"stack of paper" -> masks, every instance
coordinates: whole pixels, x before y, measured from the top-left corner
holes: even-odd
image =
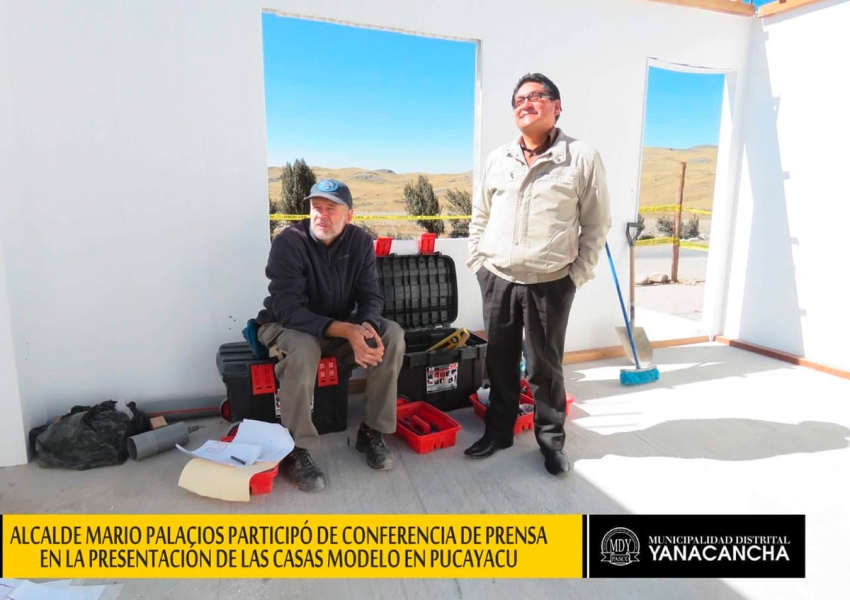
[[[182,451],[195,457],[235,467],[252,465],[258,460],[262,452],[262,447],[254,444],[243,444],[234,442],[210,441],[206,442],[203,446],[193,451],[187,450],[178,444],[177,448]]]
[[[200,495],[224,500],[241,501],[250,501],[250,479],[256,474],[273,469],[294,447],[294,441],[286,428],[279,424],[248,420],[240,422],[238,431],[232,442],[208,441],[200,448],[190,452],[178,445],[179,449],[195,457],[185,467],[180,477],[179,486]]]

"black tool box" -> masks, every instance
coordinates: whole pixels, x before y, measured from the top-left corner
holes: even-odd
[[[281,392],[274,371],[275,359],[257,359],[247,342],[222,344],[217,355],[217,369],[227,389],[227,397],[220,408],[223,418],[233,422],[249,419],[276,423],[280,422],[280,413],[277,398],[282,402],[286,401],[285,390]],[[312,420],[319,434],[346,431],[348,423],[348,396],[351,367],[341,364],[332,358],[323,358],[319,365],[313,399]]]
[[[377,268],[379,285],[384,297],[384,317],[400,324],[405,331],[406,348],[403,365],[398,381],[398,393],[414,401],[424,401],[442,411],[447,411],[470,406],[469,396],[479,388],[482,382],[484,362],[488,341],[472,333],[461,347],[428,350],[457,330],[451,326],[458,316],[458,290],[455,264],[451,257],[437,253],[427,254],[377,256]]]

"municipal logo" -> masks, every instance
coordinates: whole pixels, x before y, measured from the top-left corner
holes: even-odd
[[[337,191],[339,187],[338,183],[333,180],[322,180],[317,186],[320,191],[326,192],[330,192]]]
[[[640,546],[638,538],[630,529],[620,527],[610,530],[604,537],[601,544],[602,562],[606,562],[616,566],[624,566],[634,562],[639,562],[638,556],[640,551]]]

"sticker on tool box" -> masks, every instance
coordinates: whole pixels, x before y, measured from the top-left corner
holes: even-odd
[[[426,393],[434,393],[457,388],[459,363],[453,363],[445,365],[426,368]]]

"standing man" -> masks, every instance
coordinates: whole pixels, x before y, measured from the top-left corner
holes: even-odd
[[[587,144],[568,136],[555,125],[562,110],[559,90],[549,78],[537,73],[524,75],[515,86],[511,102],[520,137],[489,154],[474,199],[470,226],[468,267],[476,274],[481,289],[488,342],[486,365],[491,384],[484,436],[464,452],[472,458],[484,458],[513,445],[513,429],[518,415],[520,388],[520,361],[525,327],[528,379],[535,401],[535,434],[548,472],[554,475],[566,474],[571,468],[564,452],[566,405],[562,363],[569,314],[576,290],[591,279],[611,223],[609,199],[604,166],[598,153]]]
[[[397,381],[405,350],[404,332],[397,323],[382,318],[383,299],[378,286],[375,251],[371,238],[363,229],[350,224],[353,216],[353,199],[347,184],[331,179],[316,182],[310,191],[311,216],[279,232],[273,241],[266,270],[270,292],[258,317],[258,340],[275,356],[283,357],[274,367],[281,389],[281,421],[294,437],[295,449],[283,461],[284,471],[301,491],[318,491],[326,486],[324,475],[309,453],[318,450],[319,437],[311,415],[312,399],[319,361],[322,356],[331,356],[357,364],[367,371],[365,418],[358,431],[356,449],[366,453],[368,466],[383,471],[393,467],[393,458],[381,435],[395,433],[396,424]]]

